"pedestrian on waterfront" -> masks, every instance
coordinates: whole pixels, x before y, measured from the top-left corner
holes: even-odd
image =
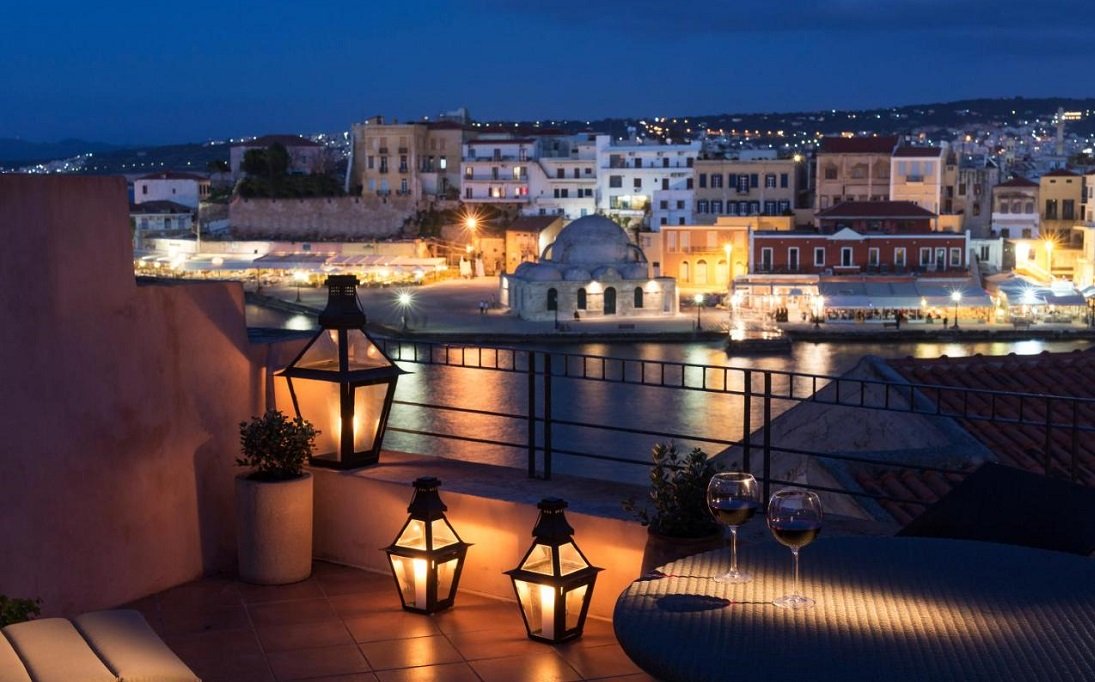
[[[948,320],[948,316],[944,315],[943,318],[943,328],[945,329],[947,328]]]
[[[899,310],[895,315],[895,326],[896,330],[900,330],[903,315]]]

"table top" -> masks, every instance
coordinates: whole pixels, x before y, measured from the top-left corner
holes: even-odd
[[[773,542],[739,548],[739,569],[753,573],[753,583],[721,585],[710,578],[729,568],[729,549],[716,550],[670,563],[659,569],[668,577],[634,582],[619,596],[613,623],[621,646],[640,667],[662,680],[824,680],[877,679],[893,682],[907,680],[1095,680],[1095,559],[999,544],[944,539],[844,537],[818,540],[800,551],[800,593],[817,601],[812,609],[792,610],[773,606],[772,601],[792,590],[792,562],[790,550]]]

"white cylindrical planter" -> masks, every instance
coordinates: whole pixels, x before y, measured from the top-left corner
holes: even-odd
[[[313,477],[307,473],[301,478],[284,481],[250,481],[245,474],[236,477],[236,514],[240,580],[251,583],[269,585],[285,584],[301,581],[310,576],[312,564],[313,518]]]

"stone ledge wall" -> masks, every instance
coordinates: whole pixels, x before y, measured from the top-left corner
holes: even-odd
[[[386,238],[400,235],[404,221],[417,213],[413,197],[395,196],[384,197],[367,196],[363,197],[339,197],[296,199],[253,199],[235,198],[228,207],[232,236],[241,239],[324,240],[372,238]]]

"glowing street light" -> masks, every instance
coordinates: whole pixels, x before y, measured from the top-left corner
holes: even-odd
[[[962,298],[962,293],[959,291],[955,291],[951,293],[951,298],[955,305],[954,319],[953,328],[956,329],[959,327],[958,320],[958,314],[959,304]]]
[[[693,298],[697,313],[696,327],[697,331],[702,331],[701,317],[702,305],[706,299],[703,293],[696,293]]]
[[[1044,248],[1046,252],[1047,264],[1047,271],[1052,278],[1052,259],[1053,255],[1054,243],[1052,239],[1047,239],[1044,243]]]
[[[408,329],[408,316],[409,310],[413,302],[413,297],[409,292],[403,291],[397,295],[396,301],[400,308],[401,312],[401,330],[405,333]]]
[[[296,287],[296,302],[301,302],[301,285],[308,281],[308,274],[302,271],[298,270],[293,272],[293,277]]]

